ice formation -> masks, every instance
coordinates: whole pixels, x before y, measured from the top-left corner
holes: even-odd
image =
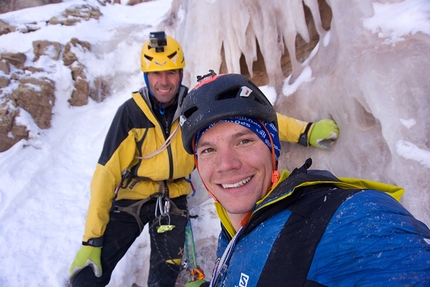
[[[430,225],[430,162],[430,84],[428,80],[430,63],[430,6],[426,0],[376,0],[325,0],[333,12],[329,31],[323,29],[318,7],[324,1],[310,0],[303,1],[310,10],[320,40],[308,58],[302,62],[296,60],[295,40],[298,34],[305,40],[309,41],[309,34],[305,19],[302,1],[227,0],[174,0],[164,28],[179,39],[186,54],[187,66],[184,83],[194,86],[196,75],[204,73],[209,69],[219,70],[224,64],[228,72],[241,72],[240,58],[244,57],[248,69],[252,74],[252,66],[257,59],[257,41],[260,48],[270,85],[278,91],[275,104],[278,111],[293,117],[308,121],[316,121],[323,118],[332,118],[338,123],[341,133],[331,152],[285,144],[280,166],[289,169],[300,166],[307,157],[312,157],[314,161],[313,168],[329,169],[341,177],[360,177],[395,184],[406,188],[402,203],[419,219]],[[292,74],[286,77],[282,73],[280,58],[285,52],[291,55]]]

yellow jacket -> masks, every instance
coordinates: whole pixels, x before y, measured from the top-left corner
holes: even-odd
[[[188,154],[183,147],[180,127],[176,132],[169,145],[159,153],[146,159],[135,158],[146,156],[158,150],[167,140],[162,126],[154,114],[146,87],[137,92],[132,93],[132,97],[119,107],[106,137],[102,152],[94,173],[90,187],[91,195],[85,227],[83,241],[87,243],[88,239],[102,237],[109,219],[109,213],[115,195],[115,191],[121,182],[123,172],[127,170],[135,177],[143,177],[149,180],[133,181],[126,187],[118,189],[116,200],[127,199],[138,200],[146,198],[159,191],[159,182],[166,181],[169,197],[173,198],[183,195],[188,195],[191,191],[191,186],[184,178],[191,174],[194,168],[194,161],[193,156]],[[280,140],[297,143],[301,134],[309,123],[300,121],[278,114],[278,121]],[[179,125],[180,104],[179,104],[174,114],[170,128],[171,135]],[[178,104],[182,101],[187,92],[187,87],[181,87],[178,97]]]

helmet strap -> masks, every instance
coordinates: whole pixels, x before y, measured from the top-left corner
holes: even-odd
[[[213,201],[219,202],[218,199],[217,199],[206,185],[204,181],[202,179],[202,183],[204,186],[209,195],[215,200]],[[194,160],[197,171],[199,172],[198,161],[196,153],[194,153]]]
[[[273,169],[271,179],[272,184],[268,191],[272,189],[278,183],[280,176],[280,174],[278,170],[277,169],[277,162],[276,157],[273,140],[271,135],[267,128],[261,120],[258,120],[261,125],[265,130],[269,138],[269,140],[271,144],[271,151],[272,165]]]
[[[143,75],[146,86],[149,94],[155,98],[155,97],[152,93],[150,89],[150,87],[147,73],[145,72],[143,72]]]

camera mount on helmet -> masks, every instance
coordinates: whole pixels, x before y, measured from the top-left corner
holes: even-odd
[[[155,48],[155,51],[158,52],[164,52],[164,47],[167,46],[167,41],[166,36],[164,31],[160,31],[162,32],[152,32],[150,33],[148,49]]]
[[[206,78],[210,76],[216,76],[216,72],[215,74],[214,70],[210,69],[208,74],[202,75],[204,76],[198,75],[197,77],[197,81],[199,82],[205,78]]]

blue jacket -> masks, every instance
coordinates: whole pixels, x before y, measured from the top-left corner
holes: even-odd
[[[221,206],[216,206],[222,222],[222,229],[219,239],[217,254],[218,258],[213,276],[213,286],[243,287],[268,286],[430,286],[430,231],[426,225],[413,217],[394,197],[399,199],[403,190],[397,187],[375,182],[352,179],[339,179],[325,171],[307,171],[306,165],[289,175],[287,171],[283,173],[283,179],[262,201],[258,202],[248,222],[232,240],[233,232]],[[361,187],[377,187],[379,190],[365,189]],[[225,258],[220,259],[227,249]]]

